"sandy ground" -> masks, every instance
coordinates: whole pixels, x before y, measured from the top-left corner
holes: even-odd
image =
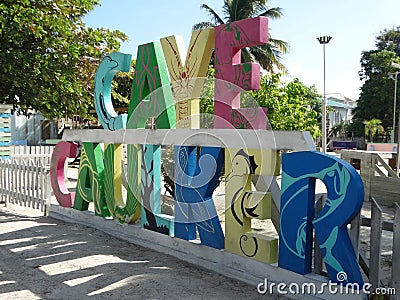
[[[0,299],[136,299],[140,298],[149,299],[285,299],[274,295],[259,295],[256,290],[257,282],[252,286],[211,272],[189,264],[172,257],[120,240],[95,229],[75,224],[66,223],[48,217],[44,217],[37,211],[12,205],[6,208],[1,203],[0,213]]]

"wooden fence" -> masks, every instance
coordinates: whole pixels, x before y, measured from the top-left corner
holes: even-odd
[[[50,204],[51,194],[49,175],[51,157],[54,146],[11,146],[11,159],[4,160],[0,160],[0,201],[6,204],[11,203],[34,208],[39,209],[46,214],[47,208]]]
[[[8,159],[4,160],[0,160],[0,202],[4,202],[6,206],[9,203],[17,204],[23,206],[39,209],[46,214],[47,212],[47,208],[50,204],[50,199],[51,195],[49,175],[49,167],[45,166],[43,162],[36,163],[33,159],[25,160]]]
[[[12,157],[14,161],[18,161],[19,162],[23,160],[28,160],[33,159],[36,164],[40,164],[41,163],[45,166],[50,166],[51,157],[53,152],[54,146],[12,146],[11,149],[11,157]]]
[[[360,251],[359,252],[360,264],[369,278],[371,284],[373,289],[383,286],[382,285],[381,277],[382,273],[382,266],[381,262],[382,254],[382,241],[383,231],[389,231],[393,232],[391,278],[391,282],[390,287],[395,289],[397,293],[400,291],[400,217],[400,207],[398,203],[395,204],[394,215],[393,221],[389,221],[383,220],[383,211],[379,204],[371,196],[371,218],[360,217],[360,226],[366,226],[371,228],[370,233],[370,260],[366,259],[364,254]]]
[[[371,216],[367,217],[359,214],[353,219],[349,227],[349,232],[350,238],[360,266],[364,273],[368,278],[372,286],[371,291],[384,286],[381,277],[383,270],[382,259],[383,255],[382,246],[382,236],[386,230],[386,236],[390,236],[389,232],[393,232],[391,261],[391,282],[385,282],[388,287],[396,289],[397,294],[400,290],[400,207],[398,203],[395,204],[393,220],[383,220],[383,211],[380,205],[371,196]],[[323,267],[323,263],[321,251],[315,240],[314,251],[314,273],[323,275],[327,274]],[[325,197],[320,196],[315,205],[315,213],[317,216],[322,209]],[[370,227],[369,235],[367,235],[367,240],[361,239],[361,227]],[[369,245],[369,259],[360,246],[361,243]],[[388,254],[386,248],[385,257]],[[396,299],[395,296],[390,299]]]
[[[400,202],[400,179],[392,167],[394,159],[394,154],[390,152],[377,152],[369,151],[347,150],[340,150],[341,158],[351,164],[360,171],[360,175],[364,183],[365,195],[364,201],[369,202],[370,197],[374,197],[380,204],[391,206],[396,202]]]

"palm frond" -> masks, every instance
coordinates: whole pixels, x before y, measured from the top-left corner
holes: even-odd
[[[232,22],[244,19],[250,18],[252,17],[254,1],[248,0],[232,0],[230,3],[229,10],[229,21]],[[225,1],[226,4],[230,2]]]
[[[278,19],[283,16],[283,9],[279,7],[271,8],[264,10],[265,8],[264,6],[263,9],[257,10],[255,13],[255,15],[261,16],[268,17],[271,19]]]
[[[201,5],[201,9],[205,10],[210,16],[212,22],[201,22],[193,26],[193,30],[197,30],[220,25],[254,17],[263,16],[273,19],[278,19],[283,15],[281,7],[271,8],[267,6],[269,0],[224,0],[223,3],[222,10],[223,18],[220,17],[211,7],[206,4]],[[242,49],[242,62],[259,62],[263,69],[270,72],[280,71],[286,74],[288,73],[287,69],[281,62],[281,55],[287,53],[289,47],[288,43],[278,39],[274,39],[270,37],[268,44],[249,48]]]
[[[279,49],[279,50],[282,54],[286,54],[288,52],[289,48],[289,44],[286,42],[278,39],[274,39],[269,36],[269,40],[268,43],[273,45],[275,48]]]
[[[192,31],[198,30],[201,30],[207,28],[215,27],[215,24],[210,22],[202,22],[198,23],[194,25],[193,24]]]
[[[288,74],[288,71],[284,65],[280,62],[281,58],[281,52],[273,45],[269,43],[269,44],[262,45],[249,48],[250,52],[254,57],[255,61],[259,62],[262,68],[267,71],[272,73],[276,73],[276,71],[282,72],[284,74]]]
[[[224,24],[224,22],[220,16],[210,7],[206,4],[203,4],[199,7],[202,9],[207,11],[210,16],[210,17],[212,21],[215,25],[219,25]]]
[[[252,62],[256,61],[255,60],[255,58],[250,51],[250,48],[244,48],[242,49],[241,50],[241,63]]]

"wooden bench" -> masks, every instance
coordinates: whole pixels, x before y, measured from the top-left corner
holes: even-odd
[[[355,141],[332,141],[332,146],[333,150],[350,149],[357,149],[357,142]]]
[[[397,143],[367,143],[367,151],[371,151],[386,152],[397,152]]]

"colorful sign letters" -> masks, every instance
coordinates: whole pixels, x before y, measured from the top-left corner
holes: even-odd
[[[338,282],[338,274],[345,271],[348,283],[362,283],[361,275],[347,231],[346,226],[361,209],[363,198],[363,186],[359,175],[351,166],[339,159],[316,152],[293,152],[282,155],[282,182],[279,239],[252,231],[251,219],[271,219],[272,196],[268,190],[259,190],[253,182],[259,176],[273,177],[280,174],[280,155],[278,151],[263,149],[201,147],[174,145],[174,179],[175,183],[174,216],[161,214],[161,146],[149,144],[127,144],[127,171],[123,170],[121,144],[83,143],[76,194],[67,191],[64,179],[64,167],[66,159],[77,155],[77,144],[63,141],[55,147],[51,165],[51,183],[56,197],[61,206],[87,211],[89,202],[93,202],[96,215],[104,217],[111,216],[119,223],[132,223],[140,218],[142,228],[186,240],[195,240],[198,233],[202,244],[266,263],[279,262],[280,267],[302,274],[311,273],[312,243],[314,230],[331,280]],[[181,40],[173,36],[163,38],[159,41],[139,46],[128,114],[116,115],[111,102],[111,82],[117,71],[129,72],[131,55],[111,52],[100,64],[95,79],[95,106],[101,123],[105,130],[134,129],[149,127],[156,129],[183,128],[199,128],[199,99],[213,49],[215,70],[214,93],[214,129],[226,129],[245,128],[255,130],[266,130],[267,122],[266,110],[262,108],[241,108],[240,95],[243,90],[259,89],[261,67],[256,63],[241,63],[241,49],[268,43],[268,20],[262,16],[219,26],[215,28],[193,32],[187,53]],[[225,229],[224,233],[212,196],[224,166],[225,176]],[[314,218],[315,179],[321,179],[327,187],[328,199],[321,213]],[[122,172],[127,174],[127,195],[125,201],[122,192]]]
[[[74,158],[77,156],[78,144],[71,142],[67,142],[61,141],[54,148],[51,160],[50,177],[51,186],[53,190],[55,196],[58,202],[64,207],[71,207],[74,203],[75,193],[69,191],[66,186],[65,179],[65,165],[67,158]]]
[[[329,277],[335,283],[357,283],[361,286],[363,281],[347,230],[347,225],[351,220],[361,209],[364,197],[363,184],[359,175],[352,166],[346,162],[335,157],[317,152],[296,152],[288,154],[284,154],[282,160],[282,173],[281,216],[279,255],[279,266],[303,274],[311,273],[312,245],[313,227],[322,252],[324,261],[328,271]],[[325,206],[319,215],[314,218],[315,179],[321,179],[327,187],[328,196]],[[346,274],[347,280],[342,280],[337,274]]]

